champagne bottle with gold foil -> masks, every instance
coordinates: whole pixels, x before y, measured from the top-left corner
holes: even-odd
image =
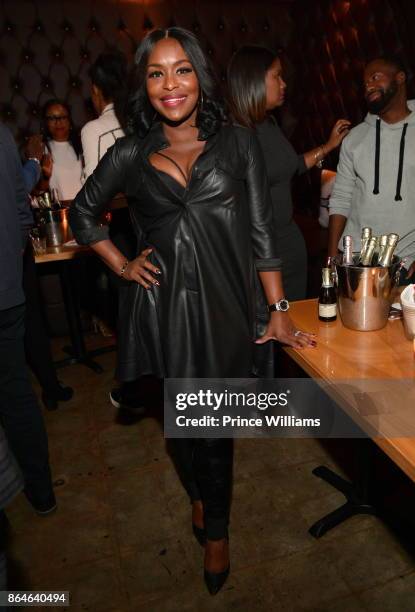
[[[365,251],[361,257],[360,263],[364,266],[369,266],[373,265],[373,259],[376,249],[378,242],[378,241],[377,237],[373,236],[370,239]]]
[[[360,253],[359,262],[362,263],[362,261],[365,256],[366,251],[368,247],[370,239],[372,236],[372,232],[371,228],[367,227],[363,227],[365,228],[362,228],[361,237],[361,249]]]
[[[382,267],[388,267],[391,265],[394,253],[397,243],[399,239],[399,235],[394,233],[390,233],[387,239],[387,243],[382,253],[379,257],[378,265]]]
[[[378,239],[378,265],[381,260],[387,244],[388,238],[388,234],[382,234]]]
[[[333,282],[331,270],[330,268],[322,268],[322,285],[320,291],[318,305],[319,320],[326,322],[336,321],[337,316],[337,306],[336,293]]]
[[[45,191],[43,195],[45,203],[47,208],[52,208],[51,198],[50,197],[50,193],[47,191]]]
[[[353,241],[352,236],[346,234],[343,238],[343,252],[342,263],[344,266],[348,266],[353,265]]]

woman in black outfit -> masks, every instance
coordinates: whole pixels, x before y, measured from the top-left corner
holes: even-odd
[[[130,109],[131,135],[117,141],[100,163],[74,202],[70,214],[71,225],[78,242],[91,245],[113,270],[131,283],[128,296],[120,311],[127,337],[122,344],[126,351],[119,358],[121,379],[130,380],[146,374],[174,378],[217,377],[250,377],[252,373],[255,319],[254,278],[259,275],[269,304],[279,304],[284,296],[272,235],[272,221],[268,187],[261,152],[253,134],[244,128],[224,125],[224,113],[216,94],[214,79],[197,39],[189,31],[173,28],[154,31],[143,40],[136,54],[136,83]],[[192,519],[198,539],[205,547],[205,581],[212,595],[220,589],[229,574],[228,524],[231,493],[232,441],[225,439],[174,440],[181,474],[193,505]],[[144,234],[139,250],[148,247],[138,258],[128,262],[108,237],[107,229],[98,222],[106,204],[120,191],[126,194],[137,234]],[[261,343],[276,338],[297,348],[316,344],[309,334],[295,330],[287,313],[275,310],[271,315]]]
[[[297,154],[269,112],[282,106],[285,99],[286,84],[283,79],[281,61],[275,53],[266,48],[254,45],[241,47],[234,55],[228,69],[229,101],[233,116],[238,124],[255,129],[264,155],[268,179],[270,184],[272,204],[275,223],[275,245],[276,251],[282,262],[283,282],[287,300],[305,299],[306,294],[307,272],[307,254],[303,236],[293,217],[293,206],[291,194],[291,181],[296,173],[300,174],[320,163],[326,155],[340,144],[349,130],[350,122],[342,119],[336,122],[326,143],[301,155]]]

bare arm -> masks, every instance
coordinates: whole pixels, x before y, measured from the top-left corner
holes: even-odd
[[[338,244],[341,237],[342,236],[347,219],[345,216],[337,214],[332,214],[329,218],[329,224],[328,247],[328,257],[335,257],[338,253]]]

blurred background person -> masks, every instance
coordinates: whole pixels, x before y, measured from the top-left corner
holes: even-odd
[[[52,356],[50,341],[43,316],[43,309],[32,244],[28,239],[25,249],[23,259],[23,287],[26,299],[25,322],[25,351],[28,364],[38,380],[41,387],[42,402],[47,410],[56,410],[59,401],[69,401],[73,395],[73,388],[63,386],[58,380]],[[43,163],[49,167],[49,160],[43,161],[45,157],[51,157],[44,155],[44,146],[41,136],[36,135],[29,138],[26,148],[26,161],[23,165],[23,176],[27,193],[31,192],[40,178]]]
[[[400,285],[414,282],[415,262],[414,234],[415,230],[415,208],[413,204],[413,195],[415,187],[415,175],[413,171],[415,162],[415,100],[408,100],[406,70],[401,61],[394,57],[379,57],[367,63],[363,75],[364,95],[368,111],[364,120],[353,128],[341,148],[337,174],[329,206],[330,221],[329,226],[328,255],[334,257],[342,246],[342,237],[347,234],[352,236],[353,242],[359,251],[362,227],[371,227],[374,235],[395,232],[404,238],[397,246],[395,254],[407,260],[401,271]]]
[[[0,214],[2,221],[0,225],[0,418],[10,447],[23,473],[26,496],[36,511],[41,514],[47,514],[53,511],[56,507],[49,462],[48,439],[41,411],[31,385],[24,350],[25,316],[25,298],[22,285],[23,253],[29,231],[33,224],[33,220],[28,201],[28,196],[23,179],[21,163],[14,141],[10,133],[4,126],[0,125]]]
[[[8,531],[8,521],[4,510],[11,502],[22,490],[24,485],[22,475],[10,450],[5,435],[0,425],[0,590],[6,590],[8,586],[7,573],[7,553]],[[2,609],[6,611],[10,609],[2,606]]]
[[[124,109],[127,90],[128,68],[125,56],[119,50],[100,54],[89,70],[89,74],[91,81],[91,98],[98,117],[84,125],[81,132],[81,139],[84,157],[84,177],[88,178],[108,149],[119,138],[124,136]],[[116,197],[111,212],[111,220],[109,224],[110,238],[127,259],[132,259],[136,256],[137,240],[132,226],[128,208],[124,197]],[[113,389],[110,393],[110,401],[117,408],[121,408],[141,411],[142,400],[138,396],[138,384],[133,381]],[[111,286],[115,293],[121,296],[128,284],[110,271],[108,271]],[[100,320],[99,325],[105,333],[106,327]],[[118,321],[117,326],[121,325],[123,321]]]
[[[65,102],[55,99],[51,99],[44,105],[42,113],[42,133],[45,146],[45,154],[50,156],[52,162],[48,167],[44,166],[41,179],[37,186],[38,190],[42,191],[55,189],[60,201],[72,201],[82,187],[82,178],[83,166],[81,142],[77,131],[73,127],[69,106]]]
[[[343,119],[338,120],[332,130],[328,141],[318,147],[299,155],[285,136],[271,113],[284,104],[286,93],[286,84],[283,78],[281,60],[277,53],[265,47],[252,45],[241,47],[232,57],[228,69],[229,102],[233,118],[237,123],[255,130],[264,155],[272,200],[276,251],[283,263],[282,268],[284,289],[288,300],[298,300],[306,298],[307,280],[307,255],[305,242],[302,234],[293,217],[293,204],[291,190],[291,182],[294,176],[305,172],[321,162],[328,153],[339,146],[349,129],[350,121]]]
[[[120,137],[124,136],[124,131],[122,126],[128,74],[126,58],[121,52],[115,52],[101,53],[89,70],[89,75],[91,82],[91,97],[94,108],[99,117],[85,124],[81,131],[81,140],[84,158],[84,174],[85,180],[94,171],[98,163],[111,145]]]

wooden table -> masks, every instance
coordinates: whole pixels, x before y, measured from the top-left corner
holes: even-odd
[[[89,247],[76,244],[71,244],[69,245],[64,245],[56,247],[48,247],[45,253],[40,255],[35,255],[35,260],[36,264],[40,264],[68,260],[72,260],[76,258],[94,253]]]
[[[86,350],[80,314],[79,302],[77,298],[77,288],[74,279],[73,271],[71,267],[74,261],[82,257],[94,254],[93,250],[88,247],[75,244],[70,244],[57,247],[49,247],[44,254],[35,256],[35,260],[36,264],[48,264],[56,262],[59,263],[59,273],[72,346],[64,347],[64,351],[69,354],[69,357],[55,362],[56,367],[62,367],[68,365],[79,363],[83,364],[90,368],[97,373],[103,373],[103,368],[93,358],[99,355],[115,350],[115,345],[103,347],[90,351]]]
[[[335,384],[350,379],[356,387],[374,384],[380,390],[373,397],[383,404],[390,405],[390,410],[381,411],[377,416],[381,433],[372,440],[415,482],[415,438],[389,435],[393,431],[404,431],[405,417],[413,428],[415,405],[413,399],[415,384],[415,366],[413,342],[405,337],[402,320],[389,321],[384,329],[371,332],[361,332],[348,329],[343,326],[339,316],[335,322],[325,323],[318,321],[317,300],[306,300],[293,303],[289,313],[298,328],[316,333],[318,345],[314,348],[300,350],[285,348],[290,357],[313,379],[331,383],[325,390],[359,425],[365,428],[365,422],[370,426],[370,414],[367,418],[357,412],[347,385]],[[344,506],[317,522],[309,531],[317,537],[349,516],[357,513],[375,511],[365,497],[365,482],[358,482],[358,496],[356,487],[345,481],[321,465],[314,473],[342,491],[348,500]],[[393,397],[394,388],[403,390],[397,397]]]

